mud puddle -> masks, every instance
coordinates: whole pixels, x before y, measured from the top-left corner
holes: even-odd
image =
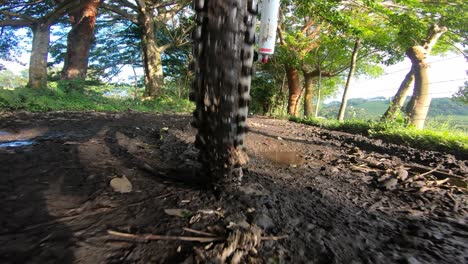
[[[0,143],[0,148],[7,148],[22,147],[26,146],[33,145],[35,142],[31,140],[19,140],[21,141],[16,141],[6,142]]]
[[[301,165],[305,163],[305,159],[296,152],[294,151],[273,151],[269,152],[264,152],[260,155],[277,165],[290,165],[294,166]]]

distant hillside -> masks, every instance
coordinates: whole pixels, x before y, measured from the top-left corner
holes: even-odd
[[[468,105],[455,101],[450,98],[433,98],[431,102],[429,113],[429,118],[433,120],[443,120],[445,121],[450,120],[462,125],[468,127]],[[380,118],[386,110],[390,102],[390,98],[380,97],[367,99],[359,98],[349,99],[346,115],[346,118],[373,119]],[[340,102],[334,101],[323,106],[319,115],[329,118],[336,118],[340,106]],[[405,100],[408,101],[409,97]]]

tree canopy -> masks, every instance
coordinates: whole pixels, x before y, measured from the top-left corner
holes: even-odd
[[[467,45],[467,6],[462,0],[442,1],[386,0],[342,0],[336,1],[282,0],[281,5],[277,51],[271,64],[260,66],[252,91],[253,97],[266,102],[253,102],[253,107],[265,112],[273,112],[275,108],[285,108],[285,100],[294,95],[294,103],[299,109],[303,99],[305,107],[318,104],[330,94],[336,94],[343,84],[350,67],[350,60],[356,40],[360,40],[360,45],[355,74],[376,78],[383,73],[382,66],[394,64],[404,59],[408,48],[423,44],[432,25],[448,28],[432,50],[433,54],[442,54],[448,51],[463,52],[463,47]],[[109,82],[124,69],[136,69],[144,74],[139,83],[144,83],[146,96],[157,97],[164,91],[177,87],[177,94],[187,96],[192,76],[189,70],[191,55],[190,33],[195,19],[188,0],[101,0],[95,28],[93,35],[88,57],[89,62],[88,79]],[[30,39],[38,38],[40,31],[33,31],[38,25],[57,26],[50,32],[45,32],[53,41],[45,43],[47,49],[41,51],[48,63],[44,64],[37,59],[31,58],[31,62],[36,62],[36,68],[62,64],[67,54],[67,33],[74,28],[69,22],[72,13],[82,7],[86,1],[54,0],[25,0],[7,1],[1,0],[0,5],[0,60],[15,60],[23,50],[18,48],[21,38],[15,32],[20,28],[30,28]],[[31,78],[43,78],[43,69],[41,75],[29,74]],[[461,98],[464,93],[462,88],[457,98]],[[32,41],[32,50],[38,43]]]

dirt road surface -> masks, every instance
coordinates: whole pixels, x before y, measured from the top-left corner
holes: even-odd
[[[190,117],[186,115],[163,115],[136,113],[57,112],[37,113],[15,112],[0,114],[0,263],[192,263],[199,252],[208,251],[217,244],[178,240],[151,240],[127,238],[110,234],[109,230],[138,235],[151,234],[169,237],[190,236],[210,236],[192,231],[197,230],[220,236],[229,232],[228,225],[255,225],[263,229],[263,236],[288,236],[278,240],[265,240],[249,261],[261,263],[468,263],[467,187],[468,161],[448,154],[421,150],[354,135],[278,120],[256,117],[249,119],[250,130],[246,142],[250,162],[244,172],[243,185],[238,192],[216,194],[206,189],[197,178],[196,150],[193,146],[195,132],[190,126]]]

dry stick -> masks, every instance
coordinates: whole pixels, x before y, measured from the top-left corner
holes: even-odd
[[[221,241],[225,240],[225,238],[219,237],[197,237],[175,236],[165,236],[161,235],[145,234],[139,235],[120,232],[111,230],[107,230],[107,233],[113,235],[127,238],[131,239],[142,240],[173,240],[190,241],[194,241],[204,243],[212,242],[217,241]]]
[[[213,237],[216,237],[216,235],[211,233],[206,232],[193,229],[184,227],[183,230],[185,230],[185,231],[197,234],[202,235]]]
[[[429,174],[432,173],[439,175],[441,177],[448,177],[452,178],[465,179],[465,177],[456,174],[452,174],[442,171],[440,171],[439,168],[442,165],[440,164],[436,166],[436,168],[422,174],[423,175]],[[422,166],[424,165],[417,164],[413,163],[415,164],[410,164],[406,165],[413,169],[422,170],[426,170],[426,171],[430,169],[430,167]]]
[[[414,177],[414,179],[418,179],[423,178],[423,177],[432,173],[436,171],[438,171],[436,170],[440,167],[438,165],[437,167],[431,170],[424,173],[418,175]]]
[[[107,230],[108,234],[131,239],[147,241],[150,240],[171,240],[192,241],[206,243],[218,241],[223,241],[226,239],[222,237],[197,237],[175,236],[167,236],[148,234],[141,234],[141,235],[125,233],[112,230]],[[276,241],[288,238],[287,234],[282,236],[276,236],[260,237],[260,240],[265,241]],[[215,235],[208,233],[204,232],[187,228],[183,229],[190,232],[199,233],[206,233],[204,234]]]

